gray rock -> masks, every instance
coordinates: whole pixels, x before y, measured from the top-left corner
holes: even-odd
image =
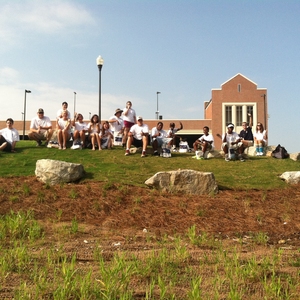
[[[218,193],[218,187],[215,180],[213,173],[209,172],[200,172],[186,169],[181,171],[180,169],[176,171],[162,172],[155,173],[155,175],[145,181],[145,183],[147,186],[155,188],[159,190],[170,192],[183,192],[187,194],[196,194],[200,195],[207,194],[214,194]]]
[[[295,161],[300,160],[300,152],[298,152],[290,154],[290,159],[291,159]]]
[[[289,184],[298,184],[300,181],[300,171],[293,171],[289,172],[285,172],[279,177],[284,180]]]
[[[83,167],[81,164],[69,163],[67,162],[48,159],[40,159],[42,160],[37,160],[35,174],[38,180],[51,185],[62,183],[74,182],[82,178],[85,172]]]

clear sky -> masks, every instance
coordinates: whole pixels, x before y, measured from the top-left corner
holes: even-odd
[[[54,120],[63,100],[67,101],[72,115],[74,110],[74,92],[76,92],[76,110],[88,118],[90,114],[98,113],[98,95],[99,73],[95,60],[100,54],[104,60],[102,71],[102,120],[108,119],[117,108],[124,108],[126,101],[131,100],[137,113],[147,119],[154,119],[157,105],[157,91],[159,91],[159,110],[164,119],[204,119],[203,102],[211,99],[211,89],[217,88],[239,72],[257,84],[258,88],[268,88],[269,126],[269,145],[283,144],[289,152],[300,152],[299,124],[300,98],[300,1],[228,0],[215,1],[211,0],[116,0],[54,1],[0,0],[0,121],[10,117],[21,121],[24,108],[24,89],[32,90],[32,94],[27,94],[26,119],[31,120],[39,107],[44,108],[46,115]]]

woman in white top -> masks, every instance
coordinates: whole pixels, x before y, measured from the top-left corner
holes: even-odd
[[[95,146],[97,143],[99,151],[100,150],[102,150],[101,147],[99,134],[100,132],[101,126],[99,122],[99,118],[98,115],[94,114],[91,119],[88,127],[89,137],[90,140],[92,144],[92,150],[95,150]]]
[[[113,140],[113,135],[110,129],[109,128],[109,123],[108,121],[104,121],[102,125],[102,129],[100,130],[100,134],[99,134],[101,142],[101,149],[108,148],[106,149],[110,149],[112,148]]]
[[[123,147],[125,147],[127,140],[128,134],[130,130],[131,127],[135,124],[136,124],[136,113],[134,109],[132,109],[132,105],[131,101],[126,102],[126,106],[123,110],[122,116],[123,114],[124,129],[123,142],[122,140]]]
[[[268,140],[267,132],[264,128],[262,123],[258,123],[256,127],[256,130],[254,134],[254,143],[256,147],[256,155],[258,156],[262,156],[264,153],[264,147],[267,146],[267,138]]]
[[[88,126],[83,120],[83,115],[79,113],[80,114],[75,113],[74,118],[72,122],[72,126],[74,127],[73,140],[73,146],[76,145],[81,145],[83,149],[85,147],[85,143],[86,133],[88,130]]]
[[[71,121],[68,117],[68,112],[66,111],[65,110],[62,114],[62,118],[57,119],[57,125],[56,123],[57,132],[57,136],[59,147],[59,149],[61,149],[65,150],[67,141],[69,141],[71,136]]]

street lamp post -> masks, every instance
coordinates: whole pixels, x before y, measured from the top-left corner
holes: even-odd
[[[99,114],[99,121],[101,125],[101,72],[104,61],[102,57],[99,55],[96,60],[97,65],[99,70],[99,111],[98,116]]]
[[[32,93],[30,92],[32,91],[28,90],[25,89],[24,104],[24,109],[23,116],[24,114],[23,123],[23,140],[25,140],[25,128],[26,124],[25,126],[26,118],[26,94],[28,93]]]
[[[162,93],[160,92],[156,92],[157,96],[157,109],[156,113],[157,117],[157,121],[159,118],[159,112],[158,99],[158,94]]]
[[[76,106],[76,92],[74,92],[74,116],[75,118]]]

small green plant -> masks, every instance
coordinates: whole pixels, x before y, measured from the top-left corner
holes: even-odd
[[[75,216],[72,220],[72,222],[70,230],[72,234],[74,234],[78,232],[78,222]]]
[[[75,200],[78,196],[78,193],[77,192],[73,187],[70,191],[69,195],[71,199]]]
[[[39,203],[44,203],[45,201],[45,193],[43,191],[39,190],[37,194],[37,199],[35,200]]]
[[[30,194],[30,186],[29,188],[28,184],[24,183],[23,186],[23,195],[25,196],[29,196]]]
[[[15,195],[10,195],[9,197],[9,201],[12,203],[19,202],[20,198],[19,200],[19,196]]]
[[[262,232],[260,232],[253,234],[252,237],[253,242],[258,245],[266,245],[269,239],[268,235],[267,234]]]

